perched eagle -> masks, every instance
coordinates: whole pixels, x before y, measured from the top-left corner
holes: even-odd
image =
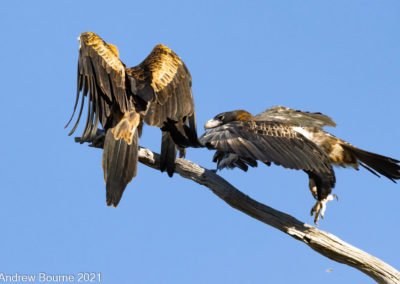
[[[255,116],[243,110],[232,111],[219,114],[205,124],[205,129],[211,129],[200,137],[200,142],[210,149],[217,149],[212,161],[217,162],[217,169],[238,167],[246,172],[248,166],[255,167],[258,160],[269,165],[273,163],[288,168],[302,170],[308,174],[310,190],[317,201],[310,214],[315,215],[314,221],[317,225],[319,216],[323,217],[326,207],[326,202],[332,200],[337,195],[330,195],[331,191],[335,184],[335,176],[331,164],[343,167],[349,166],[357,170],[360,165],[376,175],[381,174],[393,181],[400,178],[400,170],[399,161],[392,158],[376,154],[359,149],[348,143],[322,130],[322,126],[337,126],[328,116],[318,113],[303,112],[280,106],[275,106]]]
[[[81,99],[79,114],[75,125],[69,134],[73,134],[80,120],[86,96],[88,99],[87,120],[80,142],[88,142],[104,148],[102,163],[106,185],[106,195],[107,205],[117,206],[127,185],[137,173],[138,153],[138,142],[144,122],[149,125],[158,127],[162,129],[161,159],[161,171],[167,170],[169,176],[173,175],[176,155],[178,148],[181,156],[185,154],[184,147],[196,146],[198,142],[196,128],[194,103],[191,88],[191,75],[182,60],[169,48],[161,44],[157,45],[143,62],[133,68],[126,68],[125,64],[120,60],[117,48],[113,45],[105,42],[96,34],[92,32],[87,32],[80,35],[76,100],[72,116],[66,127],[69,125],[76,111],[80,95]],[[169,124],[175,129],[174,135],[167,130]],[[99,121],[103,129],[98,129]]]

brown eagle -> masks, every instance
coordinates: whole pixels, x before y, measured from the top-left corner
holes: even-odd
[[[102,163],[106,185],[106,195],[107,205],[117,206],[127,185],[137,173],[138,153],[138,142],[144,122],[149,125],[162,128],[161,160],[161,171],[166,170],[169,176],[173,176],[177,148],[183,157],[185,153],[184,147],[196,146],[198,142],[197,137],[194,103],[191,88],[192,81],[190,73],[181,59],[169,48],[161,44],[157,45],[143,62],[133,68],[127,68],[119,58],[118,49],[113,45],[105,42],[96,34],[92,32],[87,32],[80,35],[76,100],[72,116],[66,127],[69,125],[76,111],[80,96],[81,98],[80,109],[76,123],[69,135],[73,134],[80,120],[84,106],[85,98],[87,98],[87,120],[80,142],[88,142],[95,146],[100,143],[104,149]],[[168,125],[172,125],[175,130],[174,135],[168,131]],[[103,129],[98,129],[99,122]]]
[[[275,106],[255,116],[243,110],[232,111],[219,114],[205,124],[205,129],[211,129],[200,137],[200,142],[210,149],[217,149],[212,161],[217,162],[217,169],[238,167],[246,172],[248,166],[255,167],[258,160],[268,165],[272,163],[288,168],[302,170],[309,175],[309,187],[314,197],[317,201],[310,214],[315,215],[314,221],[317,225],[319,216],[323,217],[326,207],[326,202],[332,200],[337,195],[330,195],[331,191],[335,184],[335,176],[331,164],[343,167],[349,166],[357,170],[359,165],[365,168],[377,176],[382,175],[393,181],[400,178],[400,168],[398,160],[359,149],[349,143],[334,136],[322,130],[322,126],[337,126],[328,116],[318,113],[303,112],[280,106]]]

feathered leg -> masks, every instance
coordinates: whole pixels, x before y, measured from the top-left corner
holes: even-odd
[[[323,218],[326,210],[326,206],[327,202],[331,201],[335,198],[338,199],[337,194],[330,194],[335,182],[335,176],[329,176],[307,171],[306,172],[309,177],[309,187],[313,197],[317,200],[316,204],[312,207],[311,212],[311,216],[314,216],[314,221],[315,225],[318,225],[319,217]]]
[[[169,176],[172,177],[175,170],[175,161],[177,152],[177,148],[169,132],[163,131],[162,132],[161,154],[160,157],[160,169],[163,173],[166,169]]]

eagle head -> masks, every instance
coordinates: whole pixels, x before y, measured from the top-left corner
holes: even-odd
[[[233,111],[221,113],[217,115],[212,119],[206,122],[204,126],[205,129],[209,129],[214,128],[219,126],[233,121],[248,120],[252,119],[253,117],[250,113],[244,110],[236,110],[234,111]]]

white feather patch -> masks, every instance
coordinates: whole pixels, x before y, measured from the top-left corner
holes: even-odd
[[[298,133],[302,134],[305,137],[310,140],[314,139],[313,138],[313,133],[307,130],[302,127],[297,127],[299,126],[294,127],[293,125],[292,129]]]

